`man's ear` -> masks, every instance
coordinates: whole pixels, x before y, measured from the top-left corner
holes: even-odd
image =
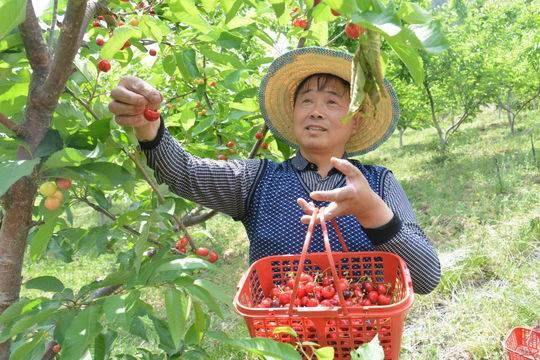
[[[362,119],[362,113],[358,111],[353,117],[352,122],[353,120],[353,127],[352,132],[354,133],[358,130],[361,125]]]

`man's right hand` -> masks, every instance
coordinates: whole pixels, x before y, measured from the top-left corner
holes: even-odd
[[[153,110],[158,110],[162,101],[162,97],[160,93],[150,85],[137,77],[127,76],[120,80],[119,84],[111,92],[111,96],[113,100],[108,106],[109,110],[115,115],[115,121],[120,125],[133,127],[137,138],[142,141],[152,141],[156,136],[160,125],[160,121],[150,121],[146,120],[143,114],[145,108],[147,107]]]

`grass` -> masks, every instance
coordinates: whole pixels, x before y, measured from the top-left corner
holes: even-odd
[[[523,115],[517,126],[516,135],[512,136],[504,119],[499,119],[495,113],[485,112],[473,122],[463,126],[452,139],[448,152],[442,155],[437,151],[436,130],[409,131],[404,134],[405,145],[400,149],[395,135],[377,150],[362,158],[363,162],[385,166],[392,170],[403,186],[415,210],[419,222],[439,252],[444,274],[438,288],[429,295],[417,296],[406,322],[402,342],[401,359],[427,360],[436,359],[499,359],[503,357],[501,341],[512,327],[518,325],[534,325],[540,317],[539,279],[540,257],[540,162],[532,156],[531,138],[537,141],[540,129],[534,127],[540,116],[537,110]],[[205,228],[212,237],[212,246],[224,254],[217,273],[212,275],[212,280],[232,295],[242,273],[247,268],[248,239],[241,225],[224,216],[217,216],[207,222]],[[45,260],[35,263],[25,261],[24,278],[41,275],[55,275],[74,288],[107,272],[114,260],[110,256],[66,264]],[[229,305],[222,320],[213,316],[212,328],[224,331],[234,337],[246,337],[247,331],[242,319]],[[253,359],[248,355],[209,341],[210,359]],[[130,346],[123,345],[122,352]]]

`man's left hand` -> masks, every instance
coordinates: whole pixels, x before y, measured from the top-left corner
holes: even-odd
[[[325,221],[328,221],[338,216],[351,215],[355,216],[363,227],[368,228],[375,228],[383,225],[389,222],[393,216],[393,212],[375,192],[371,188],[367,180],[359,169],[347,160],[333,157],[331,160],[332,165],[346,176],[346,186],[328,191],[317,191],[310,193],[312,200],[330,202],[324,209]],[[305,200],[300,198],[297,201],[304,211],[306,215],[302,216],[301,223],[309,223],[314,207],[313,203],[309,203]]]

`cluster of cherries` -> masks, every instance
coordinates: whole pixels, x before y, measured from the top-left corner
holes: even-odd
[[[201,257],[206,257],[210,263],[215,263],[219,258],[218,254],[214,251],[210,251],[209,248],[201,247],[194,250],[195,254]],[[189,239],[185,236],[182,236],[175,244],[175,249],[179,252],[183,254],[187,254],[187,247],[189,243]]]
[[[340,306],[338,290],[342,291],[346,306],[358,306],[391,305],[391,284],[373,283],[368,277],[363,280],[348,280],[340,277],[336,283],[331,275],[318,274],[312,275],[303,272],[300,276],[300,281],[298,286],[296,299],[294,299],[294,306],[299,307],[314,307],[321,306],[325,307]],[[274,286],[268,295],[263,298],[256,306],[258,308],[276,308],[288,306],[292,300],[292,294],[295,283],[295,274],[290,272],[289,277],[285,284]]]

